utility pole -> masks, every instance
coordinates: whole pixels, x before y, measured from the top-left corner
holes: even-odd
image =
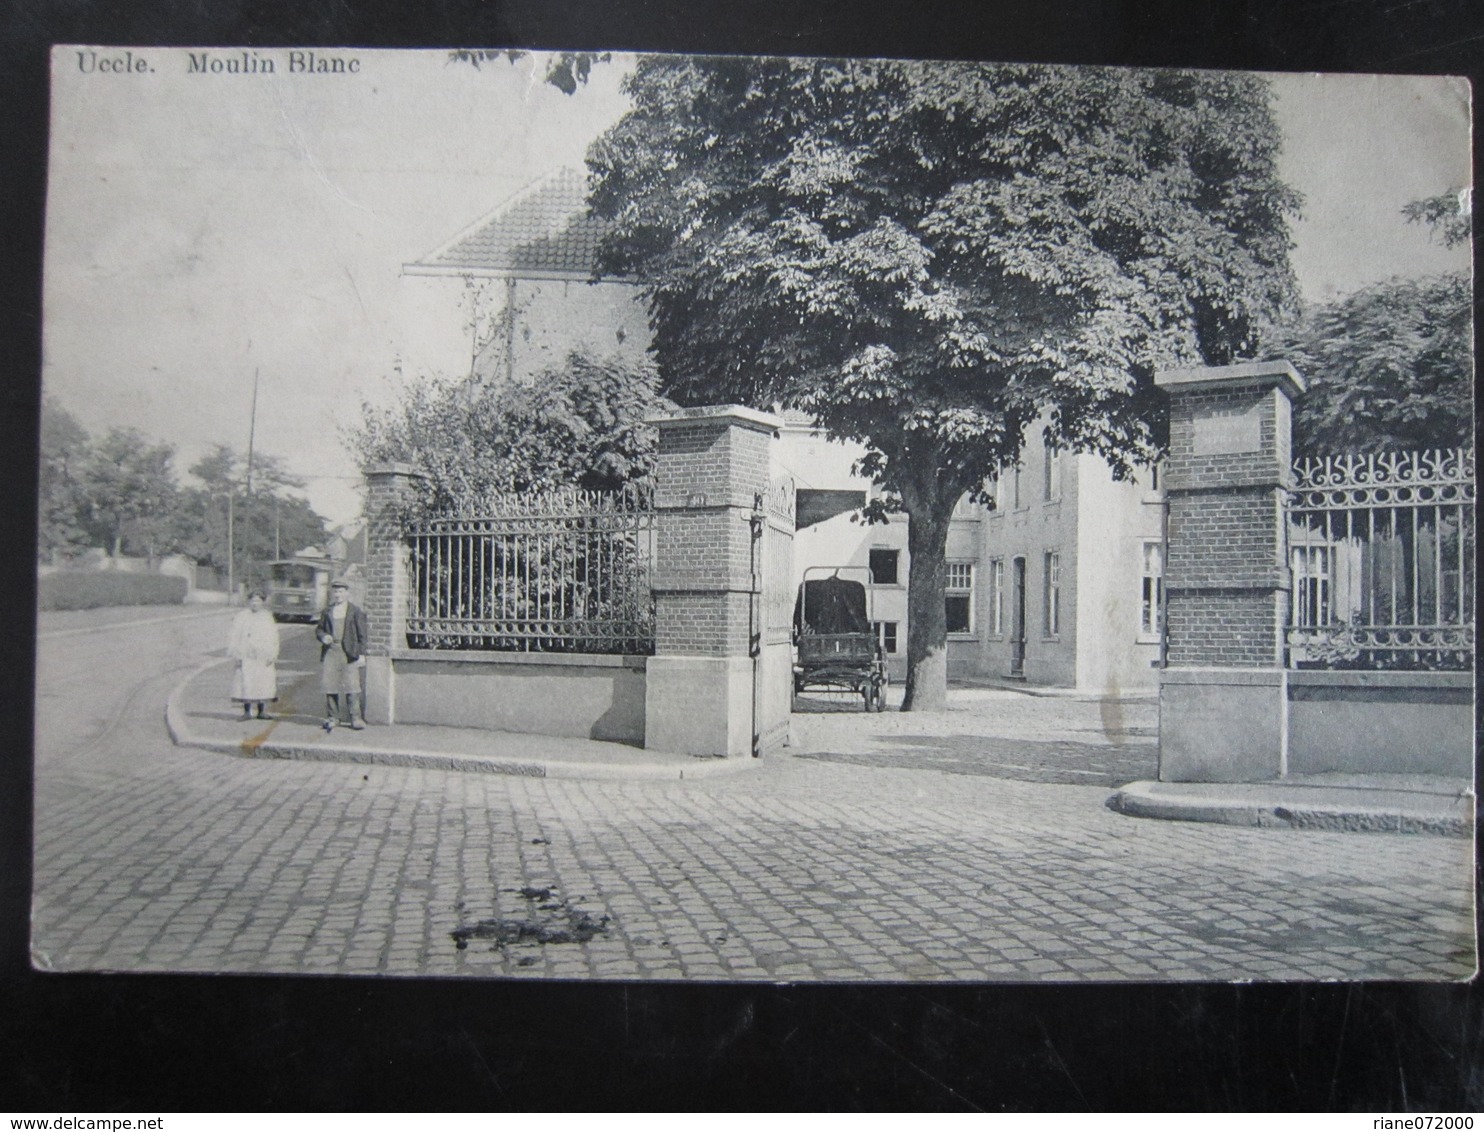
[[[229,491],[211,493],[213,498],[225,497],[227,501],[227,547],[228,601],[229,607],[233,602],[235,595],[235,549],[234,508],[235,484]]]
[[[228,606],[232,605],[235,599],[235,569],[234,510],[234,492],[229,491],[227,496],[228,506],[228,526],[227,530],[228,548]]]
[[[253,476],[256,408],[258,399],[259,377],[259,369],[255,367],[253,393],[251,407],[249,441],[247,453],[246,474],[246,491],[250,499],[253,495]]]
[[[254,495],[253,475],[255,439],[256,412],[259,384],[259,368],[255,366],[253,391],[250,415],[250,424],[246,468],[246,489],[249,505],[249,519],[255,510],[252,506]],[[229,509],[229,546],[232,541],[230,530],[231,525]]]

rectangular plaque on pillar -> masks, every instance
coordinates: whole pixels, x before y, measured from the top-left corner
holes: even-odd
[[[1208,409],[1194,413],[1191,420],[1193,454],[1197,456],[1227,455],[1260,451],[1262,446],[1261,425],[1261,408],[1256,402],[1245,407],[1232,411]]]

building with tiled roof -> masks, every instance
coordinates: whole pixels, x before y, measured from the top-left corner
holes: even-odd
[[[639,288],[630,280],[597,276],[597,248],[607,225],[588,210],[585,174],[564,167],[532,183],[438,247],[402,268],[405,301],[404,370],[455,376],[472,373],[490,381],[532,382],[545,370],[562,365],[573,350],[597,357],[619,356],[637,363],[649,344],[647,314]]]
[[[403,266],[406,274],[572,279],[591,280],[597,275],[596,250],[608,224],[587,211],[585,176],[576,169],[564,168],[526,187],[421,260]]]
[[[1161,498],[1149,482],[1114,483],[1099,457],[1048,451],[1038,425],[1028,431],[1022,469],[1007,471],[993,512],[966,500],[955,511],[948,536],[945,601],[951,674],[1001,676],[1092,691],[1153,689],[1157,675],[1162,522]],[[584,174],[563,168],[527,187],[402,271],[411,314],[404,342],[419,341],[441,361],[421,361],[414,349],[403,357],[414,375],[420,371],[527,382],[562,364],[572,349],[641,361],[651,338],[641,289],[631,281],[598,276],[596,256],[605,224],[588,212]],[[793,478],[798,529],[792,550],[796,580],[808,569],[850,569],[874,577],[871,615],[895,680],[904,675],[911,563],[904,515],[874,525],[860,522],[860,510],[875,490],[854,468],[864,450],[829,438],[806,413],[788,410],[775,452],[776,472]]]

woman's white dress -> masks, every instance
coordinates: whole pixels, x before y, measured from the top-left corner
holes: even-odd
[[[279,655],[279,630],[271,612],[266,609],[256,611],[245,609],[237,614],[232,623],[227,654],[239,662],[232,682],[231,697],[235,701],[252,702],[277,700],[276,661]]]

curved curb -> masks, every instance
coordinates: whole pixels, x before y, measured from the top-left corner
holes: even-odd
[[[245,758],[250,758],[392,766],[551,779],[645,779],[678,781],[749,772],[761,761],[753,758],[696,758],[693,765],[668,765],[652,762],[640,762],[629,765],[553,760],[514,761],[417,749],[395,750],[349,745],[326,746],[283,740],[225,740],[200,736],[188,725],[182,705],[186,688],[200,675],[219,665],[232,663],[229,659],[215,659],[192,670],[170,692],[165,705],[165,727],[174,745]]]
[[[188,685],[201,675],[215,667],[232,662],[226,658],[217,658],[202,664],[189,672],[168,694],[165,706],[165,725],[172,742],[177,746],[214,748],[206,745],[212,741],[203,740],[194,735],[186,723],[180,702]]]
[[[1263,801],[1213,797],[1175,796],[1154,793],[1161,783],[1137,782],[1128,784],[1109,798],[1107,805],[1115,811],[1133,817],[1214,823],[1261,828],[1303,829],[1336,832],[1387,832],[1465,838],[1473,836],[1472,797],[1458,801],[1459,807],[1467,807],[1463,813],[1380,805],[1373,807],[1339,804],[1274,804],[1271,800]],[[1216,794],[1221,786],[1215,783],[1209,788]]]

